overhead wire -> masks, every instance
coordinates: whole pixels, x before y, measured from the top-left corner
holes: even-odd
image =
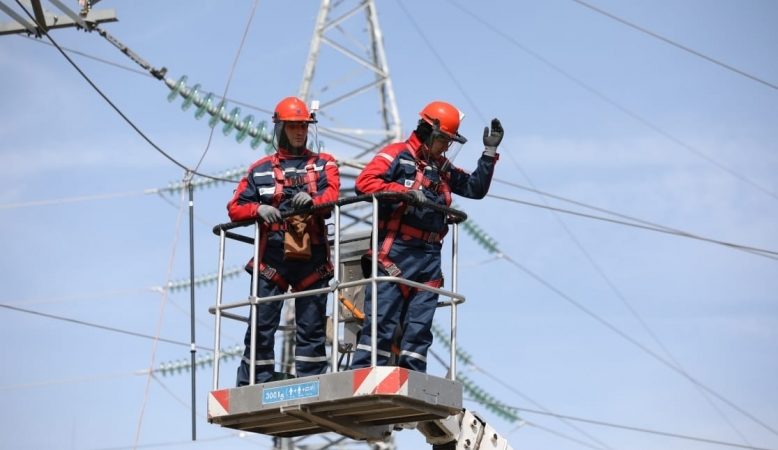
[[[51,319],[73,323],[79,325],[90,327],[141,338],[154,340],[155,339],[170,344],[189,347],[190,343],[186,342],[163,338],[113,327],[57,315],[42,312],[7,304],[0,303],[0,308],[12,310],[19,312],[45,317]],[[212,348],[197,346],[198,349],[206,351],[213,351]]]
[[[553,216],[559,223],[595,271],[613,293],[627,309],[633,317],[640,325],[646,333],[664,353],[672,363],[685,373],[686,370],[653,329],[611,279],[583,245],[573,232],[556,212],[551,212]],[[750,442],[743,432],[736,426],[725,412],[715,404],[707,393],[699,387],[693,384],[691,385],[701,394],[706,401],[719,416],[744,442],[750,445]],[[540,195],[540,191],[533,189],[543,201],[546,206],[550,206],[545,197]],[[517,162],[510,152],[509,154],[515,166],[521,171]],[[530,184],[534,186],[529,178],[525,175]]]
[[[470,392],[477,402],[483,403],[504,418],[509,417],[509,413],[513,415],[519,420],[524,420],[524,417],[518,417],[518,412],[516,409],[497,401],[490,395],[483,392],[483,389],[477,387],[469,378],[465,377],[460,373],[457,378],[463,385],[465,392]],[[562,424],[568,427],[594,443],[607,450],[613,449],[597,437],[564,419],[559,419]],[[471,356],[460,347],[462,346],[457,346],[456,353],[456,358],[465,364],[465,366],[480,373],[490,373],[477,366]],[[436,338],[446,346],[449,350],[451,347],[451,343],[447,336],[438,325],[433,322],[432,331]],[[512,387],[511,391],[521,396],[524,400],[528,401],[537,407],[549,411],[546,407],[523,393]],[[448,365],[439,357],[434,353],[433,354],[442,365],[448,369]],[[507,384],[500,381],[503,386]],[[500,380],[496,377],[492,376],[496,380]],[[507,415],[504,411],[509,410]]]
[[[546,432],[562,438],[579,444],[589,448],[597,450],[601,449],[601,447],[596,447],[580,440],[564,434],[557,431],[530,421],[525,420],[526,425],[531,426]]]
[[[540,408],[542,410],[535,410],[521,407],[509,406],[519,411],[523,411],[552,416],[558,419],[586,422],[601,425],[606,425],[636,431],[649,432],[668,436],[702,441],[751,449],[757,449],[757,447],[753,447],[746,437],[742,433],[738,428],[732,425],[733,430],[745,441],[747,445],[728,443],[722,441],[714,440],[708,438],[692,437],[675,433],[664,432],[642,428],[620,425],[589,419],[584,419],[556,413],[541,405],[521,392],[512,385],[501,380],[488,371],[487,371],[474,364],[469,365],[485,376]],[[730,422],[729,416],[723,415],[725,421]],[[695,385],[699,390],[701,387]],[[705,398],[710,399],[706,394]],[[767,449],[758,449],[761,450],[769,450]],[[679,369],[683,370],[680,366]]]
[[[513,384],[507,383],[475,364],[471,356],[458,347],[457,356],[466,366],[480,373],[541,409],[533,409],[505,404],[502,400],[499,402],[492,397],[480,396],[471,400],[477,403],[492,402],[494,406],[502,409],[506,408],[514,410],[545,415],[559,419],[565,422],[569,420],[622,429],[676,438],[754,450],[777,450],[768,448],[756,447],[750,444],[746,445],[707,438],[646,428],[620,424],[604,421],[579,417],[556,413],[539,404],[534,400],[518,390]],[[445,346],[451,346],[445,335],[437,326],[433,326],[433,331]],[[435,351],[430,352],[443,367],[449,367]],[[531,424],[526,418],[520,417],[521,421]],[[565,436],[566,440],[572,438]],[[580,441],[579,443],[590,446]],[[604,444],[598,441],[600,445]]]
[[[198,441],[185,440],[177,441],[171,441],[132,445],[130,446],[121,446],[103,447],[88,449],[89,450],[129,450],[168,447],[175,447],[179,448],[189,444],[195,444],[198,442],[211,442],[229,439],[233,439],[237,437],[244,438],[238,433],[232,435],[211,437],[198,439]]]
[[[14,209],[41,206],[47,206],[82,202],[87,201],[102,200],[138,196],[149,194],[145,191],[132,191],[130,192],[119,192],[115,193],[80,196],[52,199],[32,201],[8,203],[0,204],[0,210],[7,209]]]
[[[646,230],[692,239],[711,243],[747,252],[759,256],[771,259],[778,260],[778,251],[766,249],[709,238],[685,232],[665,228],[661,226],[646,225],[638,223],[634,223],[585,213],[566,209],[549,206],[494,194],[487,194],[488,197],[510,202],[554,211],[601,221],[613,223]]]
[[[241,56],[244,45],[254,17],[259,0],[254,0],[251,12],[248,17],[246,25],[237,51],[232,63],[228,77],[222,97],[222,98],[226,98],[238,62]],[[198,170],[210,148],[215,128],[216,127],[211,127],[206,147],[199,160],[195,166],[194,171]]]
[[[652,122],[622,105],[598,90],[579,79],[535,51],[524,45],[508,34],[498,29],[493,25],[454,0],[446,0],[451,4],[485,27],[491,32],[499,36],[569,80],[640,123],[690,152],[707,161],[721,170],[778,200],[778,194],[734,170],[702,151],[697,149],[671,134]]]
[[[595,450],[606,450],[611,447],[604,447],[596,446],[553,429],[535,423],[522,418],[520,423],[513,430],[526,426],[531,426],[561,438]],[[480,400],[465,397],[464,400],[476,403],[480,403]],[[503,434],[503,437],[507,438],[513,431]]]
[[[188,173],[196,174],[206,178],[214,178],[208,175],[202,174],[191,169],[174,158],[155,143],[120,109],[116,105],[67,54],[51,36],[46,30],[32,15],[19,0],[14,0],[17,4],[25,13],[37,26],[52,44],[81,76],[103,99],[133,130],[159,153],[171,162]],[[232,182],[232,180],[221,180],[228,181]]]
[[[66,47],[60,47],[70,53],[76,54],[89,59],[108,65],[151,78],[155,78],[149,72],[139,70],[129,66],[121,64],[102,58],[92,55],[82,51],[73,49]],[[214,95],[216,99],[240,105],[263,113],[272,114],[272,110],[247,103],[228,97],[220,97],[215,93],[207,91],[200,91],[204,94],[209,94]],[[53,45],[47,42],[27,36],[20,36],[37,43],[53,47]]]
[[[140,70],[133,67],[121,64],[77,50],[62,46],[61,48],[70,53],[76,54],[89,59],[109,65],[150,78],[154,78],[149,72]],[[40,39],[20,35],[20,36],[31,41],[45,45],[55,47],[53,44],[44,41]]]
[[[556,294],[563,299],[619,336],[673,371],[679,374],[694,384],[697,385],[757,424],[777,435],[778,431],[774,428],[725,397],[679,368],[602,317],[592,311],[523,265],[514,260],[509,256],[505,255],[503,259],[513,265],[528,276]]]
[[[670,432],[646,428],[620,424],[604,421],[589,419],[545,411],[541,411],[528,408],[514,406],[515,409],[530,413],[545,415],[559,418],[602,426],[668,437],[725,446],[755,450],[777,450],[772,448],[758,447],[750,445],[745,445],[713,439]]]
[[[631,22],[603,9],[581,0],[572,0],[572,1],[600,14],[623,24],[629,27],[655,38],[684,51],[701,58],[737,74],[762,84],[778,91],[778,85],[746,72],[731,65],[709,56],[648,29]]]
[[[11,385],[6,385],[0,386],[0,391],[7,390],[16,390],[34,388],[39,388],[57,385],[81,383],[93,383],[99,381],[110,379],[123,378],[131,376],[137,376],[137,372],[126,372],[122,373],[92,375],[83,377],[35,382]]]
[[[554,211],[554,216],[571,239],[616,296],[625,306],[648,334],[682,372],[686,373],[682,367],[652,329],[605,273],[561,218]],[[406,16],[440,64],[451,80],[483,121],[487,120],[453,73],[448,67],[444,59],[436,50],[421,28],[403,5],[402,2],[398,2]],[[695,385],[710,405],[722,418],[747,444],[748,440],[744,435],[732,422],[726,414],[717,407],[703,389]],[[507,153],[518,170],[530,184],[534,186],[531,179],[520,166],[511,153]],[[493,250],[497,253],[497,258],[502,258],[502,254],[495,246]],[[549,206],[544,197],[540,197],[544,203]],[[689,234],[678,230],[671,230],[678,233]],[[540,193],[536,189],[532,189],[537,193]],[[468,225],[467,221],[464,225]]]
[[[149,371],[146,381],[144,392],[135,435],[135,447],[139,443],[140,437],[145,410],[148,400],[150,387],[156,355],[158,340],[155,338],[152,342],[152,346],[150,358]],[[182,191],[180,201],[180,206],[174,229],[174,235],[167,269],[165,285],[168,285],[171,279],[180,232],[182,222],[185,208],[185,197]],[[169,290],[165,289],[161,294],[155,337],[156,335],[157,339],[161,332],[164,316],[165,306],[168,300]],[[190,345],[194,348],[194,342]]]

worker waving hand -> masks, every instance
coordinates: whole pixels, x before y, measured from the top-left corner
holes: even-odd
[[[444,213],[424,207],[425,202],[450,207],[452,193],[469,198],[480,199],[487,195],[498,156],[497,150],[504,133],[500,120],[493,119],[490,126],[484,129],[483,141],[485,148],[474,172],[468,173],[452,165],[445,153],[455,154],[466,139],[457,132],[463,115],[450,103],[435,100],[424,107],[416,129],[405,142],[394,143],[382,148],[356,179],[357,194],[368,194],[387,191],[409,194],[414,199],[411,203],[384,202],[380,203],[378,230],[378,259],[380,275],[396,276],[435,287],[442,287],[441,256],[442,239],[448,230]],[[428,291],[420,291],[398,283],[384,282],[377,285],[377,365],[387,365],[392,355],[392,340],[399,327],[402,327],[398,361],[399,366],[424,373],[427,366],[427,352],[433,338],[431,328],[438,295]],[[352,363],[352,368],[370,366],[371,338],[372,291],[368,288],[365,303],[365,321]]]

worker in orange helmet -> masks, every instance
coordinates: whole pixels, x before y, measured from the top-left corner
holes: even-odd
[[[275,153],[260,159],[249,168],[248,173],[240,182],[227,206],[231,221],[261,220],[257,296],[264,297],[325,287],[332,277],[333,269],[330,259],[325,221],[330,212],[317,210],[312,213],[308,212],[311,207],[338,200],[340,181],[336,161],[329,154],[311,151],[307,145],[309,125],[316,123],[315,115],[311,114],[303,101],[295,97],[281,99],[273,114]],[[296,337],[295,364],[297,376],[317,375],[326,372],[325,331],[326,293],[295,298]],[[263,383],[280,377],[274,370],[274,336],[279,324],[283,301],[257,304],[256,327],[256,340],[255,383]],[[250,384],[250,324],[243,339],[246,346],[237,376],[237,386]],[[254,261],[250,261],[247,270],[252,274]],[[304,213],[282,218],[297,210]]]
[[[378,255],[379,275],[397,276],[434,287],[442,287],[441,256],[442,239],[447,231],[446,216],[442,213],[423,206],[427,204],[450,206],[452,193],[468,198],[481,199],[488,193],[498,155],[497,150],[504,133],[501,123],[495,117],[489,127],[484,127],[483,142],[485,148],[474,172],[468,173],[452,165],[446,154],[467,141],[459,132],[462,114],[455,106],[442,101],[433,101],[423,108],[416,129],[407,140],[384,147],[364,169],[356,180],[357,194],[368,194],[387,191],[410,194],[412,202],[381,202],[379,207],[378,240]],[[400,335],[398,365],[415,371],[426,372],[427,352],[433,338],[431,328],[438,295],[428,291],[414,289],[398,283],[382,282],[377,286],[377,365],[386,365],[392,361],[392,345],[394,336]],[[351,368],[369,367],[371,361],[371,339],[372,291],[367,288],[364,312],[365,319]],[[362,262],[369,262],[369,254]]]

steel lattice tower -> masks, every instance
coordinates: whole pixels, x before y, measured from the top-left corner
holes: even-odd
[[[353,181],[361,164],[366,163],[377,150],[388,144],[403,139],[397,104],[390,76],[381,30],[374,0],[322,0],[315,24],[298,96],[310,104],[312,99],[321,102],[317,111],[319,140],[324,142],[326,151],[334,155],[341,164],[341,195],[353,195]],[[294,333],[286,332],[284,336],[282,365],[287,368],[294,365]],[[355,448],[353,440],[330,434],[324,445],[316,448]],[[295,450],[302,441],[314,440],[316,435],[301,439],[275,439],[275,449]],[[371,444],[365,443],[363,447],[375,450],[395,450],[394,442],[391,438],[389,442]],[[294,308],[287,304],[286,323],[294,323]],[[363,220],[353,215],[354,223]]]
[[[319,131],[322,138],[331,140],[336,143],[327,147],[343,159],[361,160],[386,144],[402,139],[402,132],[396,100],[391,80],[375,3],[373,0],[322,0],[315,26],[299,92],[299,96],[308,102],[318,99],[321,103],[318,116],[320,120]]]

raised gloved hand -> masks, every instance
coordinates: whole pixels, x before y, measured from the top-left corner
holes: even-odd
[[[417,205],[423,204],[427,200],[425,194],[420,190],[413,189],[406,192],[410,195],[412,204]]]
[[[498,118],[494,118],[491,122],[491,130],[487,127],[484,128],[483,141],[485,148],[484,153],[485,155],[494,157],[497,153],[497,149],[504,135],[504,131]]]
[[[291,202],[292,207],[296,210],[312,207],[313,203],[313,199],[308,193],[304,191],[300,191],[292,197]]]
[[[281,213],[278,209],[270,205],[261,204],[257,209],[257,213],[262,220],[264,222],[269,224],[281,222],[282,218]]]

